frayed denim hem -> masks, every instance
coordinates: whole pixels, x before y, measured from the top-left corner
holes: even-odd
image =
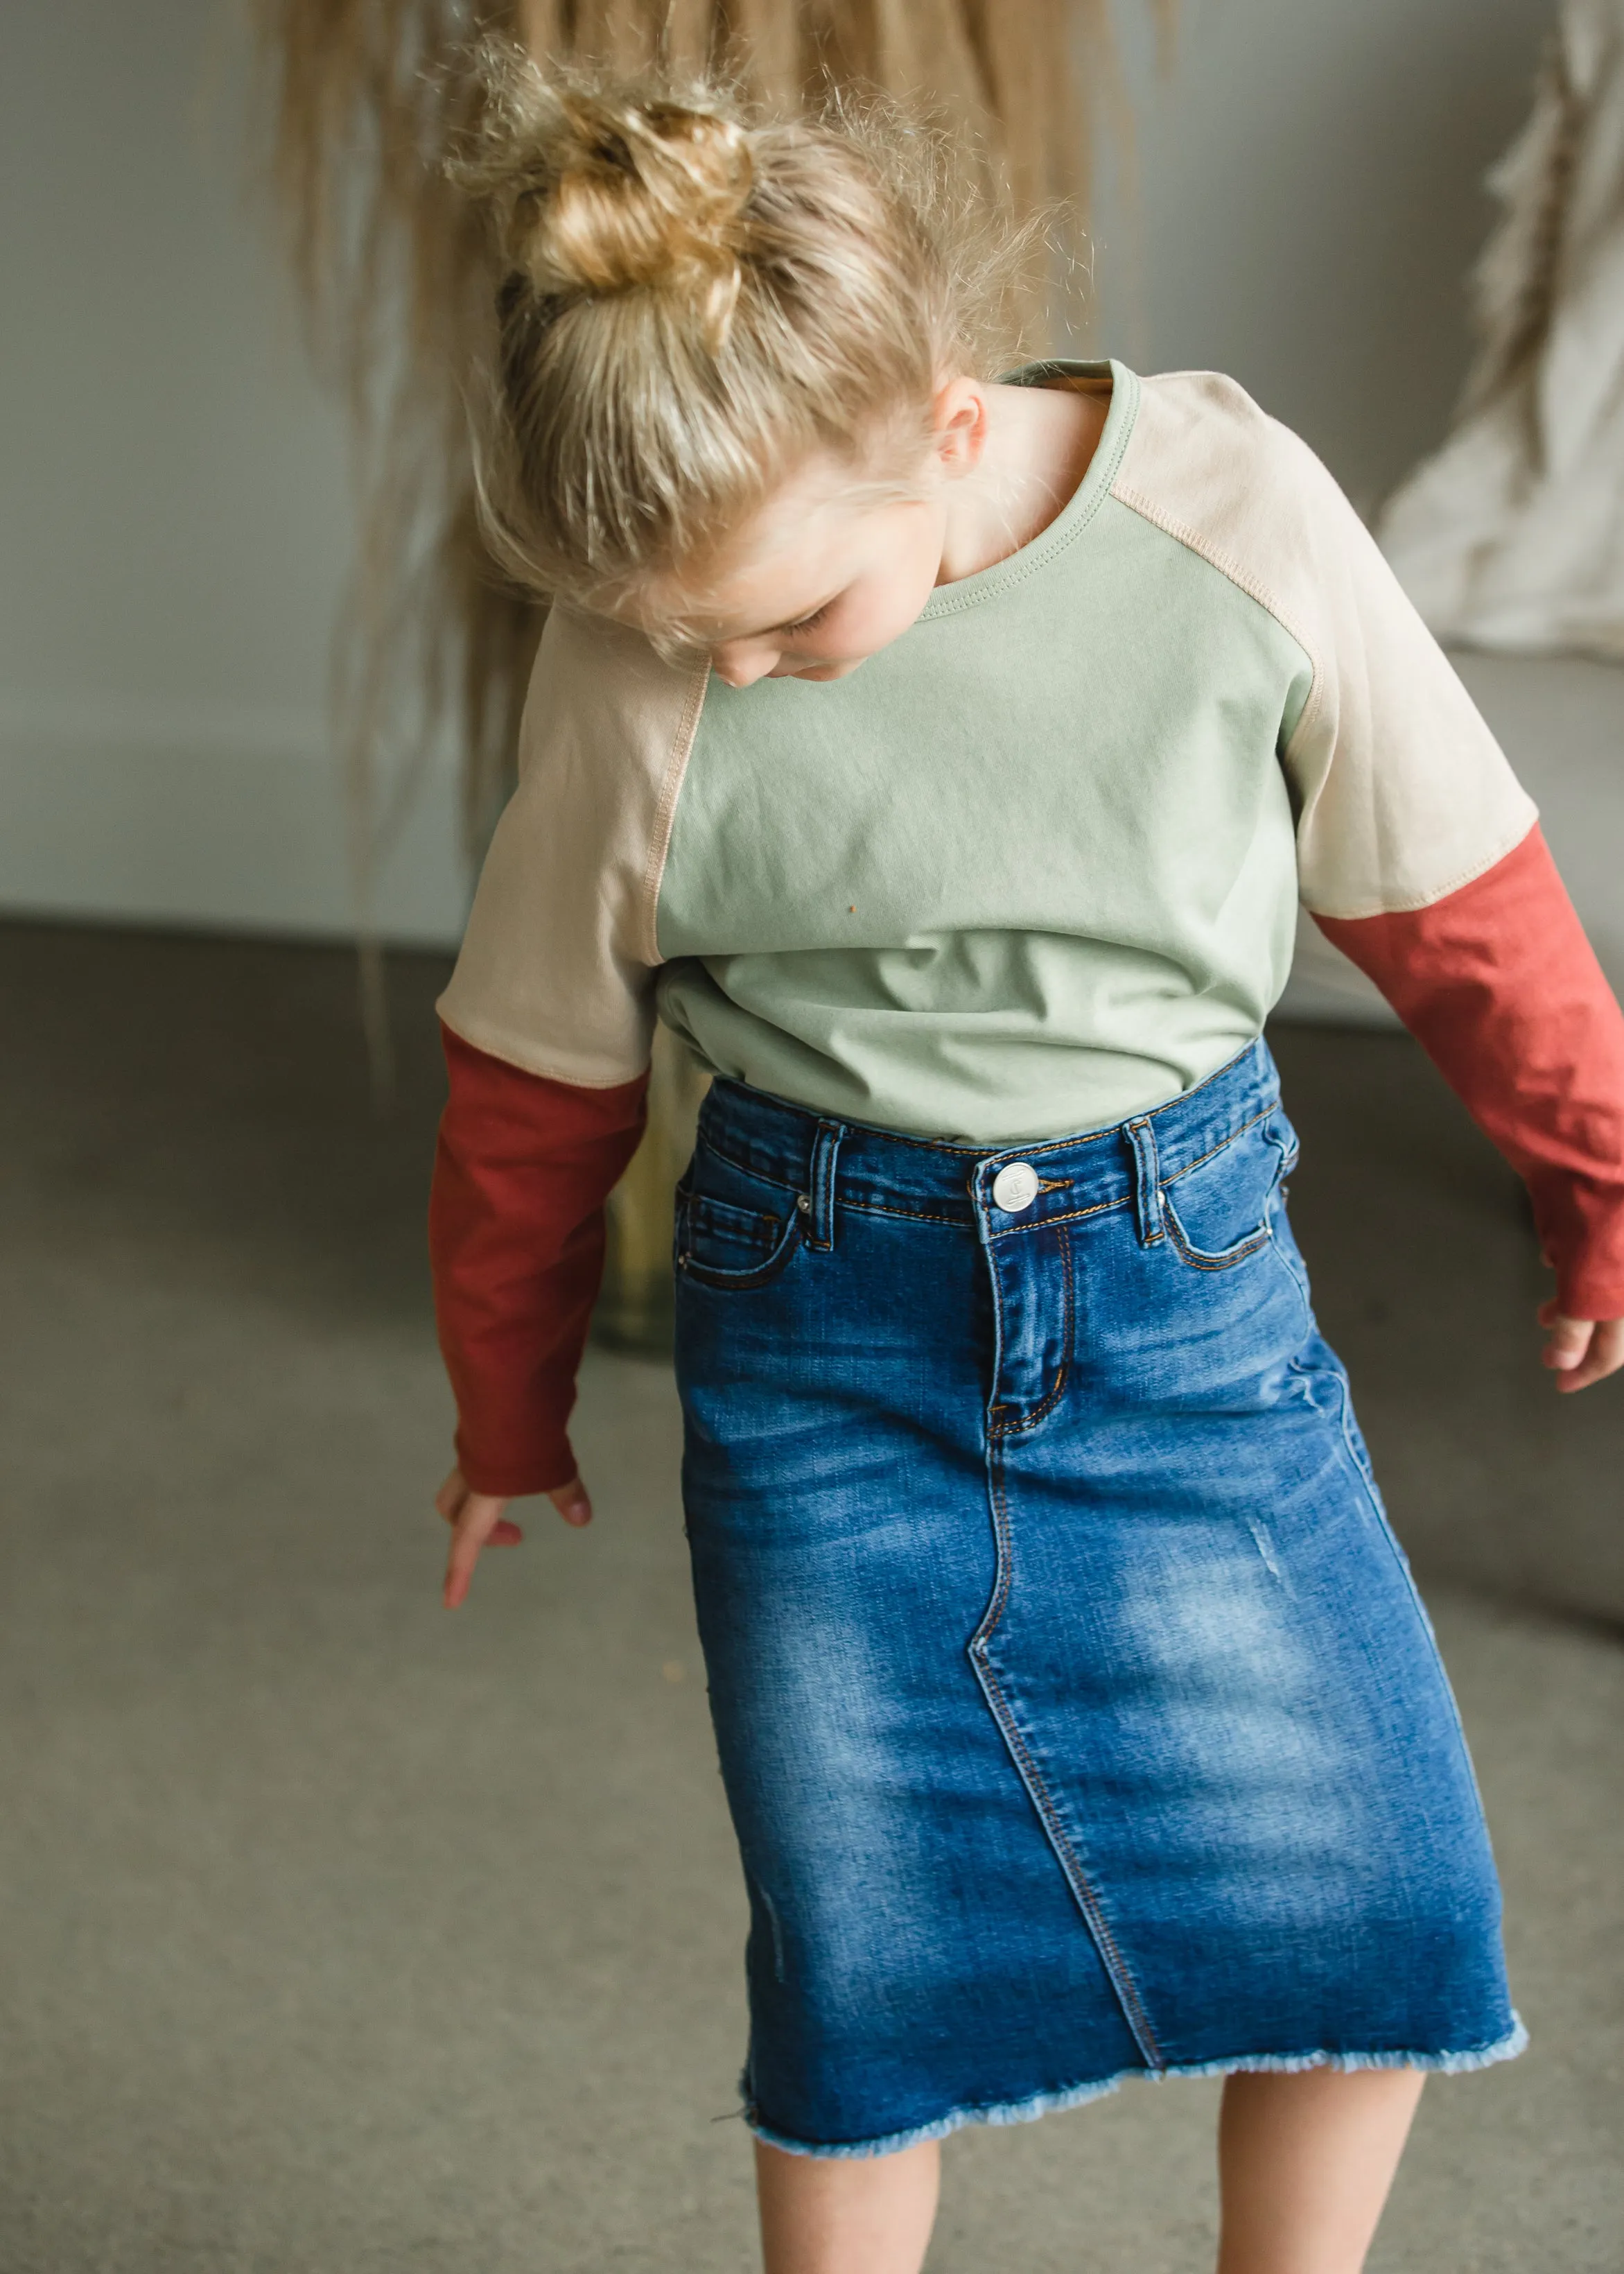
[[[1381,2052],[1342,2053],[1319,2050],[1293,2055],[1253,2055],[1154,2070],[1134,2069],[1118,2072],[1110,2077],[1031,2097],[1020,2101],[958,2108],[928,2124],[869,2140],[831,2144],[814,2144],[783,2135],[759,2122],[748,2105],[744,2119],[756,2138],[784,2151],[810,2157],[853,2158],[883,2156],[945,2136],[970,2124],[1010,2125],[1029,2121],[1108,2096],[1132,2079],[1207,2078],[1241,2073],[1298,2073],[1322,2067],[1342,2072],[1404,2068],[1440,2074],[1461,2074],[1480,2069],[1519,2056],[1529,2042],[1526,2027],[1514,2013],[1512,2031],[1489,2045],[1447,2052]]]

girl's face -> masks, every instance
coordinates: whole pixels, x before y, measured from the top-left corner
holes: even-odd
[[[931,432],[912,478],[898,485],[879,483],[831,455],[816,456],[803,463],[706,564],[703,577],[666,578],[643,592],[635,613],[645,631],[667,637],[680,626],[682,642],[708,651],[713,669],[726,683],[741,689],[769,676],[831,681],[845,677],[914,624],[943,574],[953,492],[981,460],[987,436],[988,388],[961,374],[944,378],[932,406]]]
[[[712,667],[726,684],[742,689],[766,676],[830,681],[844,677],[914,622],[936,585],[942,561],[945,524],[944,486],[927,474],[919,497],[876,501],[853,488],[851,471],[831,460],[814,460],[790,478],[708,565],[702,584],[658,586],[645,596],[638,614],[650,630],[680,621],[686,639],[708,651]]]

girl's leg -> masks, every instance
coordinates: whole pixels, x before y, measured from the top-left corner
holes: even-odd
[[[1320,2068],[1299,2073],[1244,2073],[1230,2075],[1223,2091],[1219,2131],[1222,2231],[1218,2274],[1359,2274],[1394,2177],[1424,2082],[1422,2072],[1408,2069],[1343,2072]]]
[[[756,2142],[757,2186],[766,2274],[919,2274],[934,2222],[939,2180],[939,2146],[933,2141],[888,2156],[860,2158],[812,2157],[787,2153]]]

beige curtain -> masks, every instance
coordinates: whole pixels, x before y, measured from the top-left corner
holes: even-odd
[[[1489,178],[1504,210],[1472,280],[1479,350],[1454,433],[1388,501],[1377,533],[1425,621],[1445,640],[1516,652],[1584,652],[1624,660],[1624,0],[1566,0],[1547,49],[1529,122]]]

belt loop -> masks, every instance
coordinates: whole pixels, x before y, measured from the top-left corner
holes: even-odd
[[[820,1120],[812,1152],[809,1193],[802,1195],[801,1204],[805,1219],[803,1230],[807,1245],[820,1252],[829,1252],[834,1244],[834,1212],[836,1169],[839,1146],[845,1133],[843,1125]]]
[[[1162,1240],[1164,1233],[1157,1147],[1152,1124],[1148,1118],[1131,1122],[1126,1127],[1134,1149],[1136,1173],[1136,1208],[1139,1236],[1141,1245],[1147,1246]]]

